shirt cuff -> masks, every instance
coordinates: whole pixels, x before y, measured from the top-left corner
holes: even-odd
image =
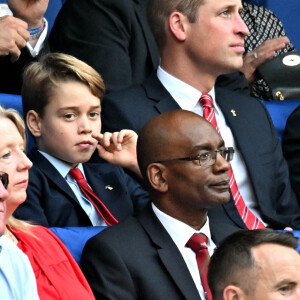
[[[44,17],[45,26],[41,35],[37,41],[36,46],[35,44],[34,48],[30,45],[29,40],[26,45],[32,57],[34,57],[38,56],[44,45],[44,42],[47,36],[48,28],[48,23],[46,19]]]

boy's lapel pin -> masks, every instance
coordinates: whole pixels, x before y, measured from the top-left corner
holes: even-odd
[[[113,187],[109,186],[111,185],[107,185],[106,184],[105,189],[112,190],[113,190]]]
[[[237,115],[235,110],[233,109],[231,109],[231,112],[233,116],[234,117],[238,116]]]

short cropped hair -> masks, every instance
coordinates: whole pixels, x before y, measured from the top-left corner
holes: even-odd
[[[70,55],[59,53],[50,53],[40,58],[42,59],[29,65],[25,70],[23,75],[22,98],[24,117],[30,109],[37,112],[43,118],[44,110],[55,90],[61,83],[73,81],[82,83],[89,87],[92,94],[97,97],[98,97],[100,102],[104,96],[105,90],[104,83],[100,75],[94,69],[84,62]]]
[[[190,23],[195,23],[197,19],[198,13],[198,8],[203,4],[205,0],[152,0],[148,2],[148,8],[147,12],[148,20],[151,30],[161,53],[166,43],[166,29],[169,17],[172,13],[176,11],[181,13],[187,17]]]
[[[259,267],[256,262],[252,254],[252,248],[258,246],[265,244],[274,244],[296,249],[298,246],[298,240],[292,233],[286,232],[279,232],[269,229],[259,229],[255,230],[242,230],[235,233],[226,238],[215,251],[211,258],[208,273],[208,281],[212,294],[214,300],[223,300],[223,290],[229,285],[234,285],[239,287],[248,295],[255,291],[256,285],[256,276],[248,276],[253,272],[259,271]]]

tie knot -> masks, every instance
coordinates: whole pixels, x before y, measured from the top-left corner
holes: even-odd
[[[204,94],[206,93],[202,94],[201,98],[200,99],[200,103],[204,108],[204,106],[208,107],[212,107],[212,97],[208,94]]]
[[[80,169],[76,168],[74,168],[70,170],[68,174],[72,176],[76,181],[83,179],[84,179],[82,172],[81,173]]]
[[[196,233],[194,233],[187,243],[186,245],[194,251],[197,252],[204,249],[207,249],[207,244],[208,240],[207,236],[201,233],[200,234]]]

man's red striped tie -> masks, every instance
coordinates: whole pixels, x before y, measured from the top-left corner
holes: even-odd
[[[237,209],[243,221],[248,229],[265,228],[264,224],[248,209],[240,193],[239,192],[238,187],[235,180],[233,172],[231,166],[228,172],[230,179],[230,186],[232,195]],[[220,134],[219,128],[218,128],[214,110],[212,103],[212,97],[208,94],[202,94],[200,99],[200,103],[203,108],[203,116],[215,127],[219,134]]]

